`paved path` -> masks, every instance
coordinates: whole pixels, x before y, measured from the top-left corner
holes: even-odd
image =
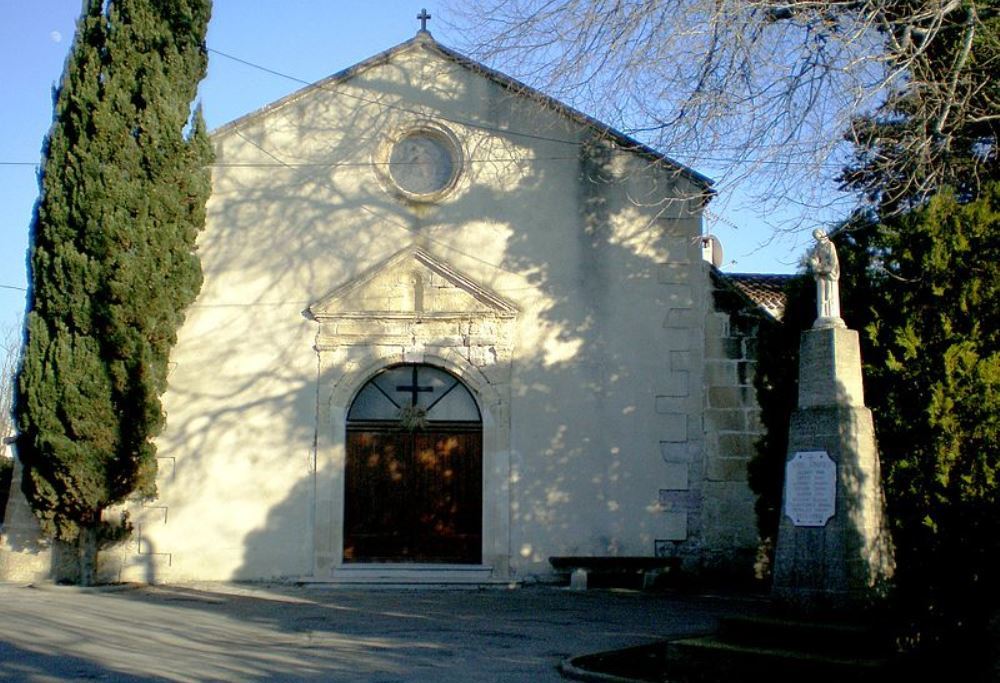
[[[711,630],[719,614],[760,609],[755,601],[604,591],[574,592],[548,587],[478,590],[359,590],[223,585],[137,587],[115,592],[99,592],[51,586],[0,585],[0,679],[32,681],[96,680],[103,681],[253,681],[257,680],[396,681],[560,681],[556,666],[566,656],[639,644],[674,635]]]

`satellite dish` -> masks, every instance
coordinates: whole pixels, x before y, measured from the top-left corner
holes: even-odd
[[[701,237],[702,247],[702,256],[704,260],[710,263],[716,268],[720,268],[723,262],[723,250],[720,240],[714,235],[708,234]]]

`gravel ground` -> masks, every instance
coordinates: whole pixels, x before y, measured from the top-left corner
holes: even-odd
[[[116,590],[0,584],[0,679],[31,681],[252,681],[256,680],[395,681],[560,681],[556,666],[568,656],[647,643],[660,638],[711,631],[719,615],[763,610],[763,604],[755,599],[594,590],[580,593],[551,587],[475,590],[355,590],[275,585],[204,584],[179,586],[125,586]]]

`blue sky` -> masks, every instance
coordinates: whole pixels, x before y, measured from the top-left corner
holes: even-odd
[[[43,138],[52,120],[52,86],[59,80],[81,6],[79,0],[0,0],[4,21],[0,23],[0,63],[4,66],[0,89],[4,94],[4,106],[0,107],[0,129],[7,133],[0,138],[0,321],[5,322],[18,315],[24,307],[25,259],[30,219],[37,193],[36,170]],[[208,38],[210,48],[311,83],[412,37],[420,25],[415,16],[425,6],[432,16],[429,27],[438,41],[457,48],[461,38],[447,24],[438,3],[381,0],[359,3],[336,0],[215,0]],[[706,230],[719,236],[725,249],[726,270],[746,272],[792,272],[807,242],[802,233],[792,236],[778,236],[753,213],[736,209],[740,198],[726,190],[715,202]],[[302,84],[211,53],[208,75],[199,93],[209,127],[214,128],[298,89]],[[696,168],[711,176],[712,168]]]

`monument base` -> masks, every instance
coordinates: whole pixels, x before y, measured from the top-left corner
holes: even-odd
[[[867,408],[837,406],[798,410],[792,417],[789,442],[789,461],[796,453],[822,451],[836,464],[836,512],[823,526],[797,526],[783,505],[776,549],[772,594],[779,601],[799,608],[818,610],[843,610],[867,606],[883,594],[894,569],[890,539],[886,523],[881,487],[870,485],[880,480],[872,417]]]
[[[781,604],[810,612],[851,611],[869,606],[884,595],[895,567],[886,517],[879,462],[871,412],[864,406],[857,332],[839,327],[804,331],[800,348],[799,408],[791,417],[786,463],[819,459],[832,464],[830,476],[812,481],[806,476],[786,477],[775,555],[772,595]],[[823,484],[831,487],[828,494],[822,493]]]

